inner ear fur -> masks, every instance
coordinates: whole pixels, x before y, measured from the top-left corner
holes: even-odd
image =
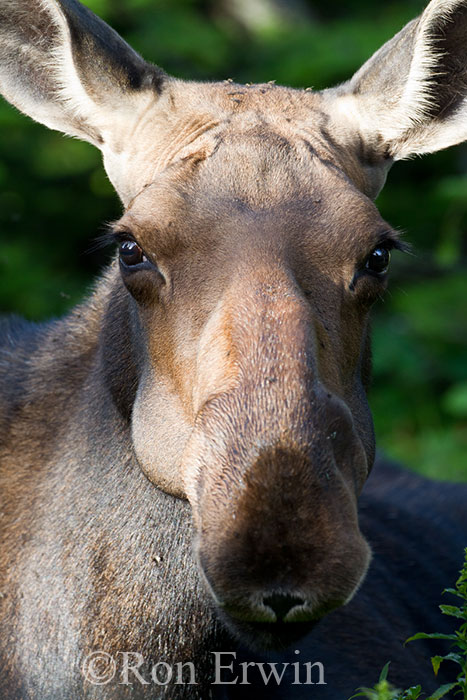
[[[160,69],[147,63],[113,30],[88,9],[75,0],[3,0],[0,4],[0,90],[8,100],[28,115],[50,127],[84,139],[100,146],[104,140],[109,123],[118,111],[131,108],[135,95],[143,90],[160,91],[165,75]]]
[[[334,95],[341,100],[341,112],[346,113],[366,142],[376,144],[382,156],[394,160],[436,151],[467,140],[467,0],[432,0],[419,18],[411,22],[368,60],[350,81],[336,90]]]

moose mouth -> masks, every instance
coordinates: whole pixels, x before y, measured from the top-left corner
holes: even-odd
[[[216,613],[231,633],[250,648],[259,651],[267,651],[282,650],[309,634],[326,615],[344,604],[346,601],[329,601],[312,612],[306,604],[293,606],[293,597],[280,594],[264,598],[265,604],[269,606],[271,619],[267,619],[268,615],[262,615],[259,608],[231,608],[227,605],[216,606]]]
[[[278,651],[283,650],[307,635],[315,628],[321,619],[316,619],[304,622],[248,622],[241,620],[236,620],[222,612],[220,616],[227,627],[232,633],[251,649],[255,649],[259,651]]]

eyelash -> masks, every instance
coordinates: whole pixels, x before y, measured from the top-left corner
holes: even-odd
[[[387,237],[381,239],[371,252],[367,255],[359,266],[349,286],[350,291],[354,291],[359,279],[365,277],[382,280],[386,279],[390,260],[390,254],[394,249],[408,254],[411,250],[411,246],[403,242],[396,238],[391,237]],[[389,258],[386,267],[380,271],[373,271],[368,265],[371,256],[379,249],[387,251]]]
[[[115,232],[110,230],[97,237],[95,245],[91,251],[98,250],[108,248],[114,249],[116,245],[117,245],[126,240],[135,241],[134,237],[129,233],[125,232]]]
[[[132,242],[139,246],[145,255],[144,251],[131,233],[126,231],[115,231],[109,230],[97,238],[96,243],[96,249],[113,248],[117,247],[126,242]]]

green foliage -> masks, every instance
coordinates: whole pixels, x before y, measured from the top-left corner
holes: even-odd
[[[414,245],[415,257],[394,255],[394,270],[389,294],[376,311],[374,326],[374,387],[371,399],[379,444],[394,457],[427,474],[441,478],[467,479],[467,381],[465,301],[467,289],[467,150],[464,146],[395,166],[378,202],[383,215],[393,226],[407,230],[406,238]],[[376,2],[361,0],[333,3],[317,0],[304,2],[312,15],[304,20],[276,22],[263,27],[247,28],[229,12],[229,0],[85,0],[86,4],[114,26],[143,55],[179,77],[207,80],[231,77],[241,82],[274,80],[294,86],[326,87],[348,78],[371,53],[423,8],[424,0]],[[98,153],[92,147],[48,131],[1,102],[0,107],[0,265],[0,310],[38,319],[62,314],[80,299],[92,279],[106,262],[106,254],[90,252],[103,224],[118,217],[121,209],[103,170]]]
[[[442,688],[447,688],[446,692],[455,691],[454,695],[460,695],[463,700],[467,700],[467,549],[466,547],[464,564],[454,589],[450,588],[443,591],[456,597],[460,600],[460,605],[439,605],[440,609],[443,614],[462,621],[457,630],[451,634],[427,633],[419,633],[407,640],[408,642],[420,639],[442,639],[450,641],[453,651],[443,656],[435,656],[431,659],[434,672],[436,676],[443,661],[450,661],[456,664],[460,669],[454,682]],[[428,700],[435,700],[443,695],[435,695]]]
[[[417,700],[422,693],[421,686],[414,686],[404,692],[393,688],[387,679],[390,663],[389,661],[381,671],[380,677],[374,688],[368,688],[364,687],[357,689],[360,690],[349,699],[352,700],[357,697],[363,697],[369,700]]]
[[[460,600],[460,605],[439,605],[440,609],[443,614],[462,621],[458,628],[452,634],[436,633],[418,633],[409,638],[406,643],[421,639],[444,640],[451,642],[451,651],[443,656],[437,655],[431,658],[434,673],[437,677],[441,664],[445,661],[451,661],[460,668],[455,681],[441,686],[425,700],[438,700],[446,696],[450,693],[467,700],[467,549],[466,547],[464,563],[454,588],[446,588],[444,592],[456,597]],[[364,697],[370,700],[417,700],[423,693],[420,685],[414,686],[407,690],[403,691],[394,688],[387,680],[389,667],[388,662],[381,672],[379,680],[373,688],[360,688],[358,693],[349,698]]]
[[[410,279],[410,274],[403,270],[387,297],[383,308],[376,309],[373,327],[375,384],[371,398],[379,444],[399,460],[407,462],[427,475],[434,477],[466,479],[467,431],[467,364],[466,360],[467,332],[464,303],[466,284],[465,270],[459,268],[446,275],[438,271],[418,279]],[[409,265],[417,267],[418,261],[413,257]]]

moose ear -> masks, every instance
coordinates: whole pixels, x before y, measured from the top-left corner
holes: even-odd
[[[336,111],[355,129],[362,140],[364,149],[374,157],[398,160],[417,154],[430,153],[467,140],[467,0],[432,0],[420,17],[410,23],[366,62],[350,81],[336,89],[332,95]]]
[[[121,39],[112,29],[76,0],[0,0],[0,91],[11,103],[30,116],[49,127],[86,140],[99,147],[119,148],[115,140],[122,137],[122,128],[141,103],[142,93],[150,100],[160,91],[165,75],[161,70],[148,64]]]

